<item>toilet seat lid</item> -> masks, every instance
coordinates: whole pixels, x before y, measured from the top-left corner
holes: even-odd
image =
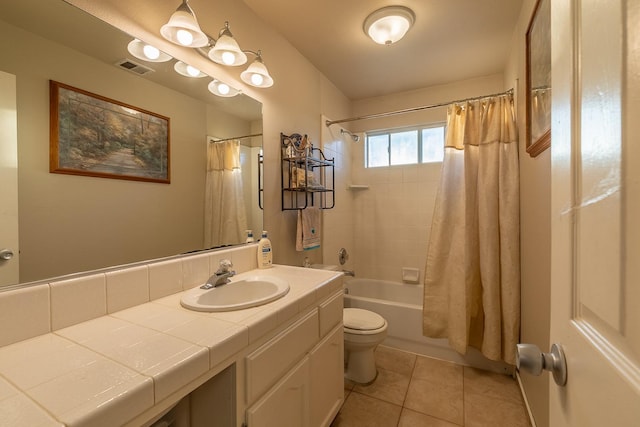
[[[343,308],[343,319],[344,327],[355,330],[367,331],[382,328],[386,322],[384,318],[378,314],[368,310],[353,308]]]

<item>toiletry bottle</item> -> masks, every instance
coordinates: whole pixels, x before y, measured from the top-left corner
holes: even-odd
[[[252,230],[246,230],[246,233],[247,235],[245,243],[252,243],[255,241],[254,239]]]
[[[257,256],[257,260],[258,268],[270,268],[272,265],[272,250],[271,243],[267,236],[267,232],[262,230],[262,236],[258,243]]]

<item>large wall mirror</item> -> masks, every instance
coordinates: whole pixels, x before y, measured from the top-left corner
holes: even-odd
[[[2,275],[8,262],[0,262],[0,281],[2,285],[39,281],[47,278],[174,255],[216,246],[242,243],[244,238],[214,242],[205,240],[205,204],[208,141],[262,133],[262,105],[244,94],[229,98],[216,97],[206,89],[212,78],[190,79],[174,72],[175,60],[163,63],[147,63],[133,57],[126,49],[132,37],[61,0],[0,0],[0,71],[15,76],[15,102],[17,114],[17,165],[19,253],[13,259],[19,266],[19,278],[2,283]],[[49,80],[59,82],[167,117],[170,121],[171,184],[143,182],[49,173]],[[261,149],[262,137],[240,138],[240,159],[247,227],[257,232],[262,229],[262,212],[258,205],[258,154]],[[119,65],[124,60],[131,60],[151,70],[141,76]],[[212,205],[225,206],[228,201],[220,197]],[[0,240],[9,235],[0,229]],[[0,157],[8,151],[0,145]],[[0,249],[7,247],[6,241],[0,241]]]

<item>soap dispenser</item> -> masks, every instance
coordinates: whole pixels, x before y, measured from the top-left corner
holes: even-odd
[[[252,230],[246,230],[247,237],[246,238],[245,243],[254,243],[255,240],[254,239]]]
[[[267,232],[262,230],[262,236],[258,243],[257,256],[257,260],[258,268],[270,268],[272,265],[272,250],[271,243],[267,236]]]

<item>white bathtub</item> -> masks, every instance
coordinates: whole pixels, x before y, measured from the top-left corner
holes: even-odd
[[[383,316],[388,321],[388,335],[383,344],[387,346],[415,353],[501,373],[512,373],[513,369],[510,365],[492,361],[487,359],[476,349],[470,348],[464,356],[449,347],[447,339],[438,339],[423,337],[422,332],[422,319],[423,285],[406,284],[372,279],[356,278],[345,281],[345,291],[344,306],[370,310]]]

